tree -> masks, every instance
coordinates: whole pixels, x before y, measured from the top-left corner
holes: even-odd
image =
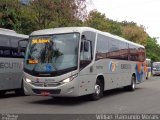
[[[21,25],[22,33],[26,34],[30,34],[32,31],[37,30],[37,26],[34,20],[32,14],[31,16],[32,10],[33,9],[29,9],[31,8],[25,5],[22,5],[21,10],[21,22],[22,24]]]
[[[88,16],[88,17],[85,22],[85,26],[86,25],[90,27],[104,31],[106,31],[107,26],[106,21],[107,18],[106,18],[105,14],[102,14],[97,11],[91,11]]]
[[[147,58],[150,58],[153,62],[156,61],[160,61],[160,52],[159,54],[160,49],[160,45],[158,44],[156,39],[154,38],[148,37],[147,41],[146,50],[146,54]]]
[[[9,29],[13,29],[19,32],[23,31],[21,29],[21,14],[20,9],[21,11],[21,5],[18,0],[1,0],[0,5],[0,27]]]
[[[83,21],[87,15],[86,10],[86,0],[38,0],[30,1],[30,3],[28,4],[21,4],[19,0],[1,0],[0,5],[0,27],[11,29],[21,33],[28,34],[35,30],[41,29],[58,27],[73,26],[81,26],[83,23]]]
[[[37,27],[37,29],[51,28],[56,27],[60,27],[80,25],[82,24],[81,18],[82,20],[84,15],[85,17],[85,12],[84,12],[86,8],[85,4],[85,0],[49,0],[35,0],[31,2],[29,6],[31,10],[30,16],[31,15],[34,22]]]
[[[122,36],[122,28],[120,23],[116,21],[110,20],[112,19],[107,19],[107,21],[106,21],[108,24],[107,31],[113,34],[120,36]]]
[[[124,38],[136,43],[138,43],[142,45],[146,46],[147,42],[148,35],[145,31],[145,30],[144,26],[140,25],[142,26],[137,26],[136,24],[130,23],[132,24],[128,23],[129,24],[124,23],[126,24],[122,26],[122,35]]]
[[[91,11],[88,16],[88,17],[85,22],[85,25],[92,27],[99,30],[112,33],[112,34],[121,35],[121,27],[119,23],[115,21],[111,20],[107,18],[106,18],[105,14],[101,14],[100,12],[96,11]]]
[[[55,21],[57,16],[56,11],[57,6],[56,6],[54,1],[52,0],[35,0],[31,2],[30,3],[27,7],[30,9],[28,14],[31,16],[37,30],[38,29],[42,29],[50,27],[54,22]]]

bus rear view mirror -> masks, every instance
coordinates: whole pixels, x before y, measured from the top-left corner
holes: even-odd
[[[90,46],[90,41],[85,41],[87,40],[81,42],[81,53],[82,51],[85,52],[89,52]]]
[[[28,39],[23,39],[19,41],[18,42],[18,53],[20,54],[22,49],[27,46],[28,42]]]
[[[84,41],[84,52],[88,52],[89,50],[89,42],[88,41]]]

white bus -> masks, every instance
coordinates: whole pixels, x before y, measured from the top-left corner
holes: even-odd
[[[85,95],[90,95],[93,100],[97,100],[103,96],[103,91],[120,87],[124,87],[130,90],[135,90],[135,84],[143,82],[145,79],[144,63],[145,59],[145,50],[144,46],[128,41],[120,37],[112,35],[111,34],[87,27],[65,27],[63,28],[47,29],[43,30],[35,31],[30,35],[29,39],[29,43],[26,52],[24,64],[24,90],[27,95],[40,95],[58,97],[64,96],[67,97],[75,97]]]
[[[160,75],[160,62],[153,62],[152,65],[152,74],[153,76],[158,75]]]
[[[17,94],[18,93],[22,93],[23,92],[21,88],[23,88],[22,83],[23,67],[22,63],[24,59],[24,54],[27,42],[22,40],[27,39],[28,39],[29,36],[16,33],[15,31],[6,29],[0,28],[0,96],[5,94],[6,91],[15,90]],[[22,50],[18,52],[18,44],[21,45]]]

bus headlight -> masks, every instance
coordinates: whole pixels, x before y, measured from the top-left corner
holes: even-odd
[[[66,79],[61,82],[66,83],[70,82],[70,78],[68,78]]]
[[[72,76],[61,81],[64,83],[67,83],[72,81],[72,80],[78,76],[78,74],[76,74]]]
[[[27,83],[31,83],[33,81],[29,80],[31,79],[25,78],[25,80]]]

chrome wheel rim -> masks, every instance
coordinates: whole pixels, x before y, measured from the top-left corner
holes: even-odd
[[[98,96],[100,93],[100,86],[96,84],[95,87],[95,92]]]
[[[132,82],[132,88],[135,89],[135,82],[133,77],[132,80],[133,84]]]

